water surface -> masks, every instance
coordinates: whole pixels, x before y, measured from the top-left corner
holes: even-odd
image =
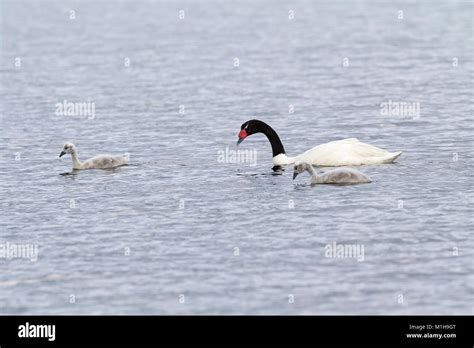
[[[473,226],[472,93],[473,71],[472,2],[466,1],[437,2],[331,1],[205,1],[0,1],[1,18],[0,242],[37,244],[39,260],[0,259],[0,313],[9,314],[471,314],[473,294]],[[259,118],[276,128],[289,155],[296,155],[320,143],[351,136],[391,151],[404,151],[396,164],[367,166],[359,168],[375,180],[371,185],[309,187],[309,176],[301,175],[293,182],[291,169],[273,176],[270,145],[262,134],[249,137],[237,149],[257,151],[257,163],[226,163],[218,160],[219,151],[234,150],[240,125],[249,118]],[[65,141],[75,142],[82,159],[101,153],[129,153],[132,165],[110,171],[92,170],[61,176],[71,168],[70,157],[57,158]],[[364,245],[364,260],[325,257],[325,246],[331,243]],[[420,117],[382,115],[380,104],[389,101],[420,103]],[[95,103],[95,117],[56,115],[56,104],[65,101]]]

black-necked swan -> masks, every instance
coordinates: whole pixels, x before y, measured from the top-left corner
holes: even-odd
[[[262,133],[266,135],[271,144],[273,153],[273,162],[274,166],[280,166],[292,164],[298,161],[321,166],[342,166],[391,163],[402,154],[400,151],[391,153],[371,145],[360,142],[356,138],[351,138],[334,141],[319,145],[295,157],[288,157],[281,141],[274,129],[267,124],[259,120],[250,120],[242,124],[237,145],[241,143],[247,136],[258,133]]]
[[[92,169],[109,169],[129,164],[128,163],[128,157],[124,155],[98,155],[83,162],[80,161],[77,154],[77,150],[75,145],[71,143],[66,143],[63,148],[59,156],[60,157],[66,154],[71,154],[73,166],[73,170]]]
[[[371,178],[359,171],[355,169],[346,167],[340,168],[332,169],[320,175],[317,174],[317,173],[311,164],[303,162],[296,162],[294,166],[293,181],[298,174],[308,171],[311,175],[310,182],[311,185],[322,184],[333,184],[346,185],[355,184],[368,183],[372,182]]]

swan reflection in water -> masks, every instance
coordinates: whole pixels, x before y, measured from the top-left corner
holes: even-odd
[[[123,167],[128,167],[131,165],[123,165],[119,167],[101,169],[99,170],[103,173],[110,174],[114,174],[121,171]],[[60,173],[59,175],[64,176],[69,176],[73,177],[79,175],[80,172],[83,172],[83,170],[75,169],[73,169],[69,172]]]

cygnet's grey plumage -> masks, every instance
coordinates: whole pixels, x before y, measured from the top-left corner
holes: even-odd
[[[98,155],[83,162],[79,160],[76,146],[71,143],[66,143],[64,146],[62,151],[59,156],[60,157],[66,154],[71,154],[73,166],[73,170],[90,169],[109,169],[129,164],[128,163],[128,157],[124,155],[107,155],[109,154]]]
[[[332,169],[324,173],[319,175],[315,170],[312,165],[307,163],[300,162],[294,164],[294,172],[293,179],[295,179],[297,175],[306,171],[310,172],[311,177],[310,181],[311,185],[322,184],[333,184],[346,185],[355,184],[368,183],[372,182],[371,178],[365,174],[357,170],[352,168],[344,167]]]

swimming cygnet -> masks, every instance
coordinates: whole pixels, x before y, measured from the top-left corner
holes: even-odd
[[[356,169],[345,167],[338,168],[330,170],[320,175],[318,175],[313,166],[307,163],[303,162],[299,162],[294,165],[294,170],[293,179],[295,179],[297,175],[306,171],[310,172],[311,177],[310,181],[311,185],[320,184],[335,184],[344,185],[353,184],[368,183],[372,182],[371,178]]]
[[[73,168],[74,170],[89,169],[108,169],[129,164],[128,163],[128,157],[124,155],[99,155],[89,159],[84,162],[80,161],[77,154],[77,150],[75,145],[71,143],[66,143],[64,146],[62,151],[59,156],[60,157],[66,154],[71,154],[72,158]]]

